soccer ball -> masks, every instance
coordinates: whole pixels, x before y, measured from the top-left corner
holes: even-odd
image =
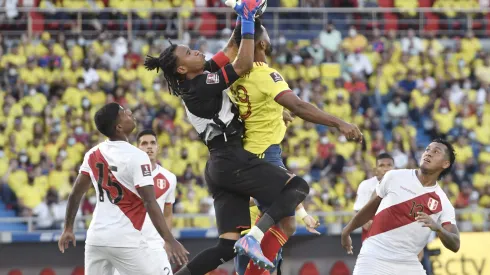
[[[255,15],[255,18],[257,18],[261,16],[266,10],[267,6],[267,0],[261,0],[261,2],[257,11]],[[225,3],[226,5],[230,7],[234,7],[235,5],[236,4],[241,2],[241,0],[235,1],[237,0],[226,0]]]
[[[266,10],[267,6],[267,0],[262,0],[261,4],[259,6],[258,10],[255,15],[255,18],[257,18],[261,16]]]

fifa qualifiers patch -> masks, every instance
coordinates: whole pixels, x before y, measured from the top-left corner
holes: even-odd
[[[144,164],[142,165],[141,166],[142,174],[144,177],[147,176],[151,176],[151,172],[150,165],[148,164]]]
[[[210,73],[208,74],[207,75],[206,84],[218,84],[219,82],[219,75],[215,73]]]
[[[280,74],[276,72],[272,72],[270,75],[274,82],[284,81]]]

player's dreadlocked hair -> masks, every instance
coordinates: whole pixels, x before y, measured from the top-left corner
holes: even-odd
[[[263,33],[262,24],[260,18],[256,18],[255,20],[254,27],[255,31],[254,36],[254,40],[255,42],[259,41]],[[237,24],[235,27],[233,34],[233,39],[238,47],[239,47],[242,39],[241,32],[241,25]]]
[[[147,70],[151,71],[156,69],[158,74],[160,68],[162,70],[165,78],[168,83],[169,88],[171,93],[179,97],[182,93],[182,90],[178,86],[178,81],[181,75],[176,71],[177,67],[177,56],[173,53],[177,47],[177,45],[170,42],[170,46],[163,51],[158,58],[154,57],[148,55],[145,60],[144,65]]]
[[[440,175],[439,174],[439,179],[441,179],[446,175],[450,173],[453,165],[455,161],[456,155],[455,150],[451,143],[441,138],[437,138],[432,141],[432,142],[439,143],[445,145],[447,149],[446,150],[446,155],[449,159],[450,163],[450,166],[442,171]]]

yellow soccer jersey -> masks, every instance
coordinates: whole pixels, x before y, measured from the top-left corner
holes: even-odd
[[[270,146],[276,144],[280,144],[284,137],[286,130],[286,126],[283,120],[283,106],[274,101],[285,92],[291,90],[280,74],[274,69],[269,67],[266,63],[260,62],[254,62],[254,67],[249,73],[239,78],[230,88],[230,96],[237,105],[241,116],[245,123],[245,127],[244,148],[250,152],[257,154],[261,154]]]
[[[251,206],[250,209],[251,225],[254,226],[257,220],[260,216],[260,212],[257,206]],[[247,234],[250,230],[251,229],[249,229],[241,232],[242,236],[243,235]]]

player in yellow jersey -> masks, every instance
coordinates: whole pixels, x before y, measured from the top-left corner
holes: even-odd
[[[240,115],[245,124],[244,146],[246,150],[259,156],[272,163],[285,169],[281,156],[280,144],[284,137],[286,130],[286,126],[283,120],[284,107],[302,119],[315,123],[337,128],[346,138],[351,140],[362,141],[362,134],[356,126],[326,113],[309,103],[302,101],[292,92],[284,78],[274,69],[268,66],[265,58],[271,54],[271,43],[266,29],[262,25],[259,19],[255,20],[255,40],[254,67],[250,72],[241,77],[230,88],[230,95],[239,108]],[[293,212],[290,217],[285,218],[265,235],[261,245],[264,255],[272,261],[290,236],[294,233],[296,226]],[[264,272],[254,265],[249,265],[245,257],[236,257],[236,270],[239,275],[258,275]],[[308,227],[314,228],[316,222],[305,211],[301,206],[296,212],[305,221]],[[267,209],[270,205],[264,205],[259,201],[255,201],[261,212]],[[241,34],[235,30],[234,38],[238,46],[241,41]]]

